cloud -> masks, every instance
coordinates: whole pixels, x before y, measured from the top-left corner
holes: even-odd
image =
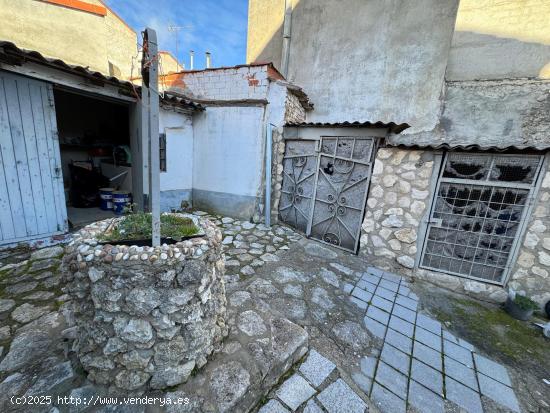
[[[146,1],[124,0],[105,0],[108,5],[139,33],[146,27],[156,29],[160,50],[168,50],[175,55],[175,33],[168,30],[168,25],[185,26],[192,27],[178,32],[178,58],[188,64],[188,50],[195,50],[195,67],[203,67],[205,63],[204,52],[211,51],[214,66],[227,66],[245,63],[246,51],[247,9],[248,0],[168,0]]]

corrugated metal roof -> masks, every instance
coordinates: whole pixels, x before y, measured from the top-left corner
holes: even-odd
[[[420,144],[393,142],[386,140],[386,146],[397,147],[401,148],[414,149],[448,150],[480,151],[495,151],[499,152],[506,151],[545,151],[550,149],[550,143],[535,145],[510,145],[504,146],[469,144],[451,144],[447,143],[427,144],[428,143]]]
[[[6,63],[12,65],[20,65],[27,61],[30,61],[60,70],[86,78],[94,83],[108,83],[125,89],[129,95],[138,98],[141,93],[141,88],[128,81],[122,80],[112,76],[107,76],[100,72],[91,70],[87,67],[69,64],[60,59],[46,57],[37,51],[28,50],[19,48],[12,42],[0,40],[0,62]],[[164,103],[186,107],[191,109],[202,110],[204,106],[186,99],[172,96],[165,96],[160,96]]]
[[[397,134],[410,127],[407,123],[397,124],[392,122],[386,123],[380,121],[376,122],[372,122],[368,121],[362,122],[357,121],[353,122],[349,122],[336,122],[332,123],[328,122],[288,122],[285,126],[300,127],[360,127],[383,128],[387,128],[393,133]]]

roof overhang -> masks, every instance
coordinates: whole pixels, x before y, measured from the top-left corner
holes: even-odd
[[[386,123],[380,121],[376,122],[364,121],[366,122],[337,122],[333,123],[327,122],[289,122],[284,126],[291,127],[298,127],[331,128],[362,128],[385,129],[392,133],[397,134],[401,132],[409,127],[409,125],[405,123],[400,124],[396,124],[392,122]]]
[[[58,73],[63,73],[83,79],[97,90],[109,86],[114,88],[121,99],[128,101],[138,101],[141,97],[141,88],[128,81],[122,80],[112,76],[106,76],[100,72],[91,70],[87,67],[69,64],[60,59],[46,57],[37,51],[33,51],[19,48],[13,43],[0,40],[0,68],[4,65],[15,68],[19,67],[23,67],[27,64],[32,64],[54,70]],[[177,106],[184,109],[191,110],[202,110],[203,108],[200,104],[176,97],[168,96],[164,93],[160,98],[162,104]],[[31,71],[18,71],[23,74],[32,77],[38,77],[38,74]],[[78,89],[79,84],[71,86]],[[41,80],[48,80],[42,77]],[[84,87],[81,82],[81,87]]]

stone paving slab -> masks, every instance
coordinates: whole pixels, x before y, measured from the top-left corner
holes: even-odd
[[[425,345],[418,341],[414,341],[413,356],[415,358],[436,369],[436,370],[443,371],[442,354],[439,352]]]
[[[488,359],[478,354],[474,354],[474,357],[477,370],[485,375],[508,386],[512,386],[509,376],[506,370],[503,366]]]
[[[516,412],[520,412],[519,404],[513,390],[509,387],[478,372],[478,379],[481,393],[486,396]]]
[[[439,395],[443,395],[443,377],[442,373],[423,363],[413,358],[411,369],[411,378]]]
[[[323,383],[336,367],[334,363],[318,353],[316,350],[312,349],[309,354],[305,362],[299,368],[300,373],[311,383],[316,387],[318,387]]]
[[[392,346],[385,342],[381,355],[381,359],[386,363],[400,372],[405,375],[409,375],[410,365],[410,356],[402,352],[396,348]]]
[[[407,396],[408,378],[403,374],[399,372],[384,362],[380,361],[377,368],[375,379],[377,383],[385,387],[404,400],[406,400]]]
[[[393,393],[376,383],[375,382],[371,393],[371,397],[377,406],[382,412],[386,412],[405,413],[406,409],[406,401],[398,397]]]
[[[452,359],[447,356],[444,357],[445,370],[445,374],[450,377],[454,379],[462,384],[467,386],[476,391],[479,391],[479,389],[474,369],[469,368],[461,363],[456,361]]]
[[[445,382],[446,384],[446,397],[464,409],[469,413],[482,413],[483,411],[480,395],[476,392],[454,380],[451,378],[447,377]]]
[[[409,389],[409,403],[423,413],[444,413],[444,402],[442,397],[425,388],[420,384],[411,379]]]
[[[309,385],[307,381],[301,376],[297,374],[294,374],[282,384],[276,393],[278,398],[293,411],[294,411],[302,404],[315,394],[315,389]]]
[[[330,413],[339,413],[343,412],[352,413],[364,413],[367,409],[367,405],[342,379],[338,379],[322,391],[317,397],[321,405]]]
[[[518,403],[505,367],[477,353],[473,345],[445,330],[440,322],[418,311],[418,297],[411,290],[409,282],[394,274],[370,267],[361,276],[353,291],[359,297],[361,289],[373,295],[368,306],[359,306],[365,310],[364,324],[369,331],[384,342],[382,351],[378,361],[371,357],[362,361],[361,376],[356,376],[364,387],[364,377],[375,379],[369,395],[383,412],[404,411],[407,403],[423,412],[441,412],[445,410],[444,399],[450,400],[468,412],[482,412],[481,394],[514,411],[519,411]]]

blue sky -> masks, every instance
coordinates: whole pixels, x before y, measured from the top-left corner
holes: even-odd
[[[178,32],[178,60],[183,61],[189,67],[189,50],[195,50],[195,68],[203,68],[205,64],[205,51],[210,51],[212,55],[212,66],[230,66],[245,63],[246,55],[246,41],[248,0],[106,0],[105,2],[139,34],[147,26],[156,30],[159,42],[159,49],[171,51],[175,56],[175,33],[168,31],[168,25],[181,26],[192,26]]]

